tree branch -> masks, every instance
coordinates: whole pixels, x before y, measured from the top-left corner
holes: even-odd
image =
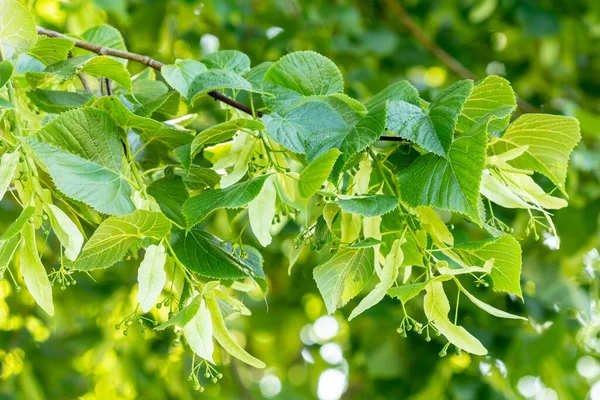
[[[437,59],[462,78],[476,80],[478,79],[472,72],[456,59],[449,54],[432,40],[413,20],[398,0],[384,0],[387,8],[398,18],[401,24],[411,35],[417,42],[432,53]],[[528,113],[540,113],[538,109],[523,99],[517,99],[519,108]]]

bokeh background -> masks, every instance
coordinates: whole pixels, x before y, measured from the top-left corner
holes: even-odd
[[[63,291],[55,287],[56,318],[50,320],[24,291],[16,293],[8,278],[0,281],[0,399],[261,399],[513,399],[600,399],[600,302],[598,298],[600,182],[600,0],[409,0],[400,2],[411,18],[429,37],[478,77],[494,74],[507,77],[521,98],[545,112],[576,116],[580,121],[584,138],[572,155],[568,179],[569,207],[554,214],[561,243],[550,237],[525,238],[526,215],[510,209],[500,215],[523,241],[523,284],[525,301],[482,290],[476,295],[494,306],[529,317],[529,322],[498,319],[462,303],[461,322],[489,348],[490,356],[476,357],[463,353],[438,357],[444,342],[436,338],[429,343],[414,333],[403,339],[395,332],[402,316],[399,303],[388,298],[349,324],[345,319],[353,304],[329,317],[312,278],[312,269],[326,254],[303,254],[289,277],[286,250],[299,228],[292,224],[285,228],[277,241],[263,252],[270,287],[266,301],[252,293],[242,298],[254,315],[230,320],[234,333],[250,352],[268,363],[267,370],[255,370],[224,356],[219,370],[225,377],[199,395],[186,379],[191,363],[190,353],[182,345],[174,346],[175,333],[132,330],[127,337],[113,327],[134,310],[137,261],[125,262],[93,277],[77,276],[78,284]],[[397,80],[408,79],[429,99],[460,78],[407,31],[392,0],[275,0],[271,1],[251,0],[28,0],[39,26],[77,34],[95,25],[109,23],[122,31],[129,49],[170,63],[177,58],[198,58],[220,49],[238,49],[248,54],[255,65],[297,50],[315,50],[332,59],[342,69],[348,94],[363,100]],[[208,99],[192,111],[199,114],[192,127],[201,129],[224,119],[223,109]],[[19,214],[17,206],[6,200],[0,206],[0,232]],[[225,213],[216,213],[210,224],[224,237],[231,236]],[[44,258],[52,260],[51,248],[59,248],[51,235]],[[454,235],[466,235],[459,221],[446,217],[456,225]],[[129,63],[131,73],[141,72],[141,65]],[[249,234],[244,242],[254,243]]]

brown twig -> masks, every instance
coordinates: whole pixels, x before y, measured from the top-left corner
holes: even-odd
[[[386,5],[386,9],[390,10],[399,20],[401,24],[411,35],[417,42],[432,53],[436,58],[462,78],[476,80],[478,79],[472,72],[456,59],[449,54],[429,37],[413,20],[398,0],[384,0]],[[523,99],[518,99],[518,106],[524,111],[528,113],[537,113],[541,111]]]
[[[105,82],[106,92],[107,96],[112,96],[113,94],[111,83],[111,80],[107,78],[105,78]]]

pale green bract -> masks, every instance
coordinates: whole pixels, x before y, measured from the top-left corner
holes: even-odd
[[[19,161],[20,156],[18,152],[4,153],[0,159],[0,201],[3,198],[15,174]]]
[[[52,317],[54,314],[54,306],[52,296],[52,287],[40,258],[36,245],[35,228],[33,223],[28,223],[23,227],[20,249],[20,270],[26,285],[29,291],[39,306]]]
[[[151,245],[146,248],[146,252],[138,270],[138,301],[142,310],[147,313],[155,304],[167,280],[167,276],[165,270],[165,265],[167,257],[165,247],[162,245]]]
[[[201,299],[200,304],[197,312],[187,324],[183,328],[183,334],[190,347],[194,352],[197,355],[203,359],[215,364],[213,359],[214,345],[212,340],[213,336],[213,326],[211,312],[206,308],[205,301]]]
[[[447,338],[449,342],[461,349],[473,354],[480,355],[484,355],[488,352],[478,339],[473,336],[465,329],[452,323],[448,318],[448,314],[450,310],[450,306],[441,282],[431,282],[426,288],[423,307],[428,320]]]
[[[318,287],[325,302],[326,307],[329,314],[333,313],[336,309],[344,306],[347,302],[358,294],[373,274],[374,270],[374,251],[372,247],[357,249],[341,249],[330,259],[314,269],[313,274]]]
[[[265,182],[260,192],[248,205],[248,211],[250,223],[253,232],[260,243],[266,247],[271,243],[272,239],[270,230],[276,211],[276,206],[277,194],[275,186],[273,182],[273,176],[269,176]]]
[[[84,241],[83,236],[76,225],[73,222],[61,209],[51,204],[45,204],[44,209],[48,215],[52,228],[65,250],[64,253],[67,258],[72,261],[75,261],[79,254]]]
[[[327,179],[330,174],[337,159],[341,153],[337,148],[332,148],[315,159],[301,171],[299,178],[298,185],[299,194],[304,198],[308,198],[314,195],[319,190],[321,186]]]

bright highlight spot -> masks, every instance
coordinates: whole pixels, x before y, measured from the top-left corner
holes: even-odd
[[[318,384],[317,395],[320,400],[339,400],[347,387],[346,375],[342,371],[335,369],[327,369],[320,375]]]
[[[320,354],[324,361],[325,361],[329,364],[333,365],[341,363],[343,360],[343,352],[340,346],[336,343],[327,343],[320,348]]]
[[[210,54],[214,53],[218,51],[220,46],[220,42],[218,38],[214,35],[210,34],[203,34],[200,40],[200,44],[203,54]]]
[[[315,321],[313,326],[313,330],[317,341],[324,342],[329,340],[336,336],[339,330],[339,325],[337,321],[334,317],[330,316],[324,316]]]
[[[274,38],[284,31],[284,29],[280,27],[274,26],[273,27],[269,27],[266,31],[266,37],[270,40]]]
[[[274,397],[280,393],[282,388],[282,384],[279,378],[274,375],[268,374],[263,376],[259,384],[260,391],[264,397],[270,398]]]

